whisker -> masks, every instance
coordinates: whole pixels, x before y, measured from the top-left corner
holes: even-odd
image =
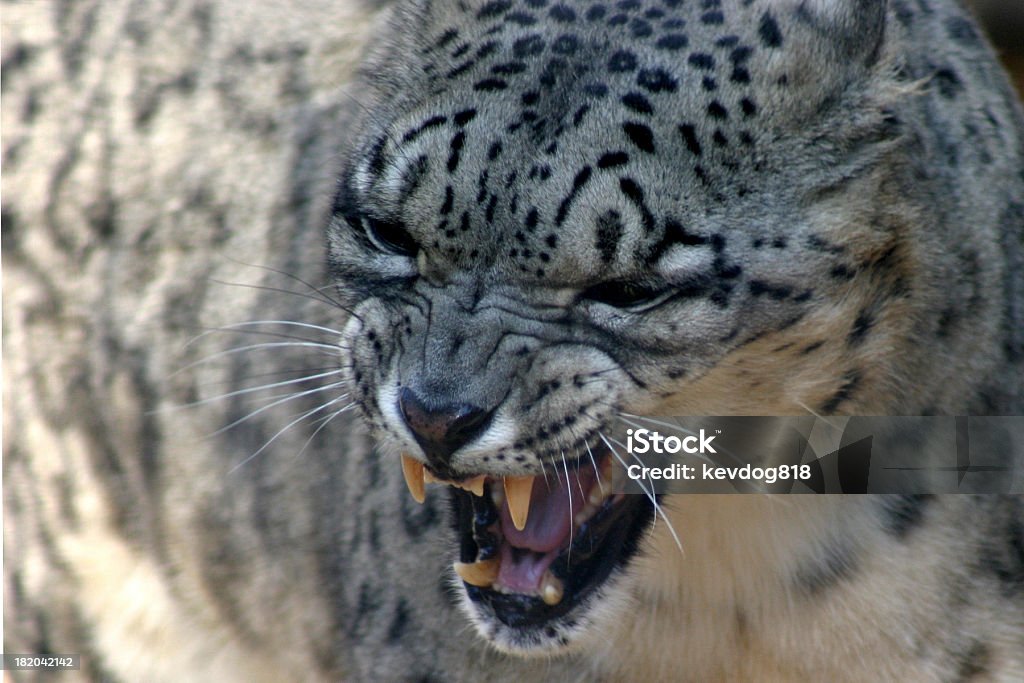
[[[267,342],[263,343],[246,345],[229,349],[212,354],[198,360],[192,362],[170,373],[169,377],[174,377],[183,372],[197,366],[217,359],[222,357],[253,350],[269,348],[294,347],[302,347],[322,349],[328,349],[334,351],[343,350],[339,346],[325,343],[307,342]]]
[[[204,382],[197,382],[195,386],[199,388],[208,388],[228,384],[235,385],[247,381],[259,379],[299,373],[316,372],[321,372],[331,370],[338,369],[337,363],[331,365],[312,368],[298,368],[287,370],[281,370],[247,375],[242,377],[216,380],[212,380]]]
[[[565,458],[564,451],[561,455],[566,478],[566,489],[568,498],[570,526],[570,542],[567,554],[567,565],[571,559],[571,550],[573,538],[573,530],[575,518],[574,519],[572,501],[571,484],[569,480],[569,474],[567,462]]]
[[[324,391],[341,386],[346,382],[337,382],[301,392],[290,393],[282,398],[259,408],[236,420],[220,428],[211,434],[206,438],[211,438],[218,435],[247,420],[273,407],[304,396]],[[342,396],[348,396],[347,393]]]
[[[347,310],[341,303],[324,293],[323,290],[333,288],[334,285],[329,283],[318,288],[307,281],[291,273],[270,266],[247,263],[233,258],[225,254],[225,258],[238,264],[274,273],[285,277],[304,286],[317,295],[321,297],[324,302],[333,305],[342,310]]]
[[[300,456],[312,442],[318,433],[327,426],[330,422],[341,414],[355,407],[356,403],[352,402],[345,406],[331,413],[325,417],[318,418],[312,424],[320,423],[295,456]]]
[[[599,469],[596,463],[596,460],[588,443],[585,441],[584,443],[594,470],[601,493],[603,496],[605,492],[601,478]]]
[[[682,545],[670,521],[658,503],[657,498],[653,491],[653,483],[650,492],[638,481],[637,483],[653,505],[657,516],[661,516],[681,553],[684,552]],[[628,467],[626,463],[602,432],[598,432],[598,435],[608,447],[613,456],[620,462],[624,468]],[[629,453],[635,459],[643,466],[643,463],[635,454]],[[611,436],[611,440],[617,443],[624,448],[626,447],[616,439]]]
[[[229,475],[252,460],[267,448],[282,434],[299,422],[308,417],[327,408],[338,401],[347,397],[349,395],[345,394],[304,413],[290,422],[277,432],[256,451],[234,466],[228,472]]]
[[[333,370],[303,377],[246,388],[233,391],[216,396],[170,407],[166,410],[176,410],[190,408],[202,405],[240,395],[272,389],[277,387],[309,381],[341,373],[342,369]]]

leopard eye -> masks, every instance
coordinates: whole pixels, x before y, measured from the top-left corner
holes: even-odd
[[[619,308],[634,308],[654,302],[665,294],[666,289],[625,281],[609,281],[588,288],[581,294],[582,298]]]
[[[383,251],[402,256],[415,256],[418,251],[418,245],[410,233],[399,222],[377,220],[366,216],[363,221],[368,236],[375,245]]]

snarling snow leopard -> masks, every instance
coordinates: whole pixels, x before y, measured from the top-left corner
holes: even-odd
[[[1024,503],[1015,496],[662,496],[609,496],[601,484],[618,430],[645,415],[772,414],[1016,415],[1024,410],[1024,119],[980,31],[952,0],[415,0],[379,8],[110,2],[4,8],[5,651],[85,653],[84,674],[98,680],[1018,681],[1024,679]],[[358,77],[350,67],[363,46],[370,52]]]

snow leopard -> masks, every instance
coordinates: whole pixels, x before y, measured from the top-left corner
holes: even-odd
[[[991,48],[965,9],[951,0],[417,0],[292,4],[125,1],[5,5],[3,23],[5,652],[83,654],[68,680],[579,681],[1013,681],[1024,679],[1024,502],[1016,495],[617,495],[603,485],[623,428],[679,415],[1021,415],[1024,396],[1024,116]],[[1011,465],[1021,453],[1012,445],[996,455]]]

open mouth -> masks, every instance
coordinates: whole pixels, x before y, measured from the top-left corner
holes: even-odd
[[[550,468],[542,475],[519,477],[495,477],[480,475],[455,482],[438,480],[427,468],[409,456],[402,455],[403,470],[412,495],[421,502],[424,497],[424,483],[435,481],[452,486],[460,560],[453,565],[471,600],[510,628],[525,629],[540,627],[573,611],[621,565],[635,553],[641,532],[649,522],[654,510],[645,497],[612,492],[612,455],[606,450],[594,450],[594,458],[565,464],[564,469]]]

